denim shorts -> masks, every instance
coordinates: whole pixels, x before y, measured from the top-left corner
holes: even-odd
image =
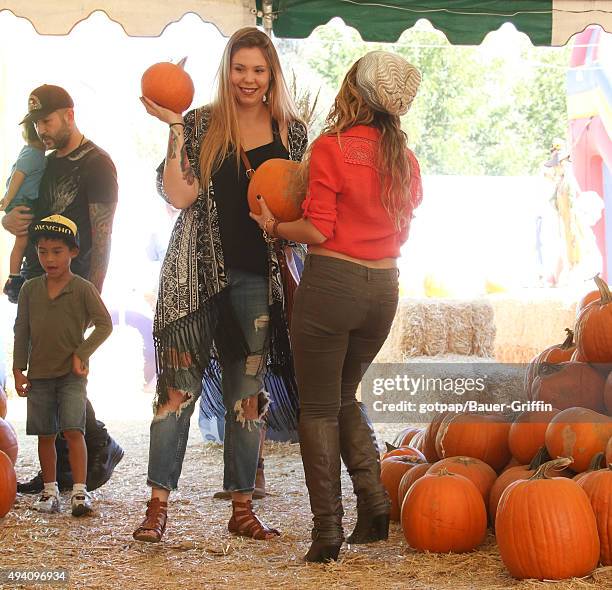
[[[30,379],[31,387],[27,396],[27,412],[26,435],[50,436],[68,430],[79,430],[84,434],[86,421],[86,378],[70,373],[60,377],[44,379]]]

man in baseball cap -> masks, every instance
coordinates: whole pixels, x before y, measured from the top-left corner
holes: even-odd
[[[34,123],[39,120],[60,109],[74,107],[74,102],[66,90],[58,86],[45,84],[32,91],[28,99],[28,113],[21,122],[20,124],[30,121]]]

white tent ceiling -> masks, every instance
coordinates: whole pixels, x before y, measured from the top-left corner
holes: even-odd
[[[39,34],[68,34],[77,23],[85,19],[95,10],[103,10],[109,18],[121,25],[129,36],[155,36],[160,34],[168,24],[179,20],[187,13],[192,12],[198,15],[205,21],[215,24],[222,34],[229,36],[237,29],[244,26],[254,26],[256,22],[256,0],[70,0],[6,0],[0,4],[0,9],[8,9],[17,16],[27,18]]]

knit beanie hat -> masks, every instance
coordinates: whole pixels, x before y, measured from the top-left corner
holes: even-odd
[[[385,51],[372,51],[363,56],[359,61],[356,73],[356,83],[365,100],[373,109],[397,116],[405,114],[410,107],[420,85],[421,77],[420,71],[399,55]]]

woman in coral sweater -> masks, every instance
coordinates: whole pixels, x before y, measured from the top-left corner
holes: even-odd
[[[307,157],[307,188],[302,220],[284,223],[276,221],[263,201],[261,215],[251,215],[270,236],[310,244],[293,310],[291,338],[300,402],[299,434],[303,464],[314,519],[313,542],[304,559],[316,562],[337,559],[342,541],[341,456],[351,476],[357,498],[358,518],[356,528],[347,540],[351,543],[366,543],[388,538],[389,500],[380,482],[379,453],[365,407],[356,400],[356,390],[362,376],[382,346],[390,330],[398,304],[398,256],[408,234],[412,213],[423,197],[418,162],[408,147],[405,133],[401,130],[400,117],[408,111],[420,83],[420,72],[401,57],[378,50],[367,54],[350,67],[328,116],[323,134],[314,142]]]

